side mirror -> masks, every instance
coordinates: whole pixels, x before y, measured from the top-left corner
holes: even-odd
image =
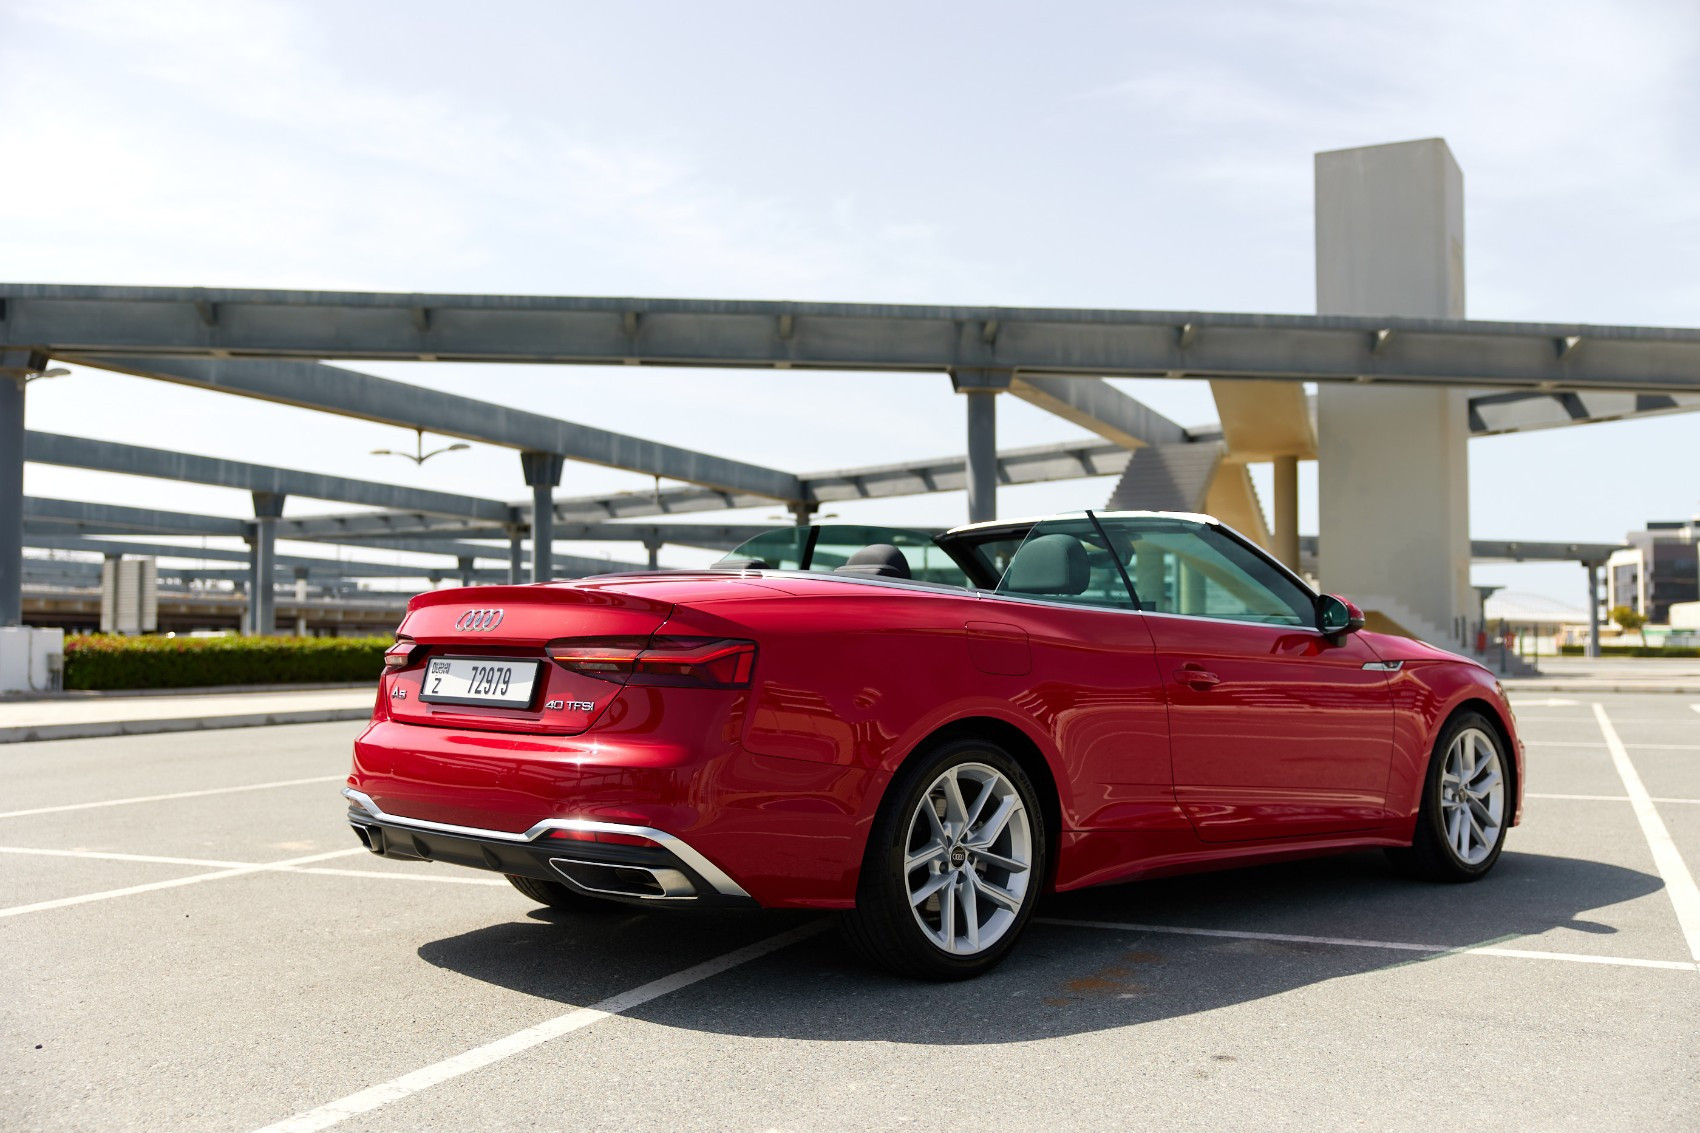
[[[1317,599],[1317,627],[1326,637],[1358,631],[1365,625],[1364,612],[1351,602],[1332,594],[1324,594]]]

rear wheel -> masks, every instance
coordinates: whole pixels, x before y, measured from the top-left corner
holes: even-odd
[[[1022,765],[997,745],[976,738],[951,741],[909,763],[894,782],[871,831],[854,909],[843,916],[844,933],[851,946],[869,962],[901,975],[939,981],[971,978],[994,968],[1010,952],[1031,914],[1045,880],[1046,831],[1037,793]]]
[[[1465,712],[1450,720],[1437,740],[1426,779],[1412,846],[1389,852],[1396,864],[1412,875],[1435,881],[1468,882],[1488,874],[1501,853],[1511,817],[1511,763],[1496,727],[1478,712]]]
[[[504,875],[513,887],[532,900],[553,908],[570,911],[590,911],[607,908],[612,903],[583,895],[561,883],[518,875]]]

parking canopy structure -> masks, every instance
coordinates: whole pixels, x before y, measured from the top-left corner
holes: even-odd
[[[1315,316],[995,307],[0,284],[0,421],[0,625],[19,623],[25,520],[22,463],[35,460],[244,487],[254,493],[254,515],[241,517],[256,580],[269,578],[270,543],[279,536],[334,540],[507,538],[516,574],[522,539],[530,535],[534,579],[550,575],[556,523],[577,538],[605,538],[607,523],[641,516],[780,504],[805,521],[823,501],[966,488],[969,520],[994,519],[998,484],[1121,473],[1117,503],[1213,510],[1298,569],[1297,463],[1321,461],[1323,577],[1333,587],[1374,599],[1394,621],[1431,640],[1458,641],[1469,554],[1463,444],[1468,437],[1700,409],[1700,329],[1468,321],[1462,314],[1462,180],[1442,140],[1318,154],[1318,307],[1337,312]],[[948,379],[965,401],[965,455],[808,475],[774,469],[372,375],[326,359],[730,368],[746,370],[914,373],[919,381]],[[529,504],[423,492],[24,430],[24,384],[56,360],[516,449]],[[1116,377],[1209,380],[1222,418],[1216,426],[1185,428],[1103,380]],[[1074,444],[999,451],[995,406],[1008,393],[1084,427],[1094,437]],[[584,461],[656,477],[657,491],[556,499],[565,462]],[[281,518],[286,495],[346,501],[377,509],[353,515]],[[1266,523],[1245,466],[1274,463],[1273,523]],[[659,541],[721,545],[674,529],[645,538],[652,564]],[[1408,482],[1440,485],[1421,499],[1400,486]],[[1330,522],[1352,532],[1352,540],[1328,540]],[[35,502],[30,522],[49,521]]]

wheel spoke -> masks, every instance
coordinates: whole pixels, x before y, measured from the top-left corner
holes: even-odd
[[[1021,906],[1020,899],[1008,891],[982,878],[970,871],[973,887],[1003,908],[1013,913],[1018,912]]]
[[[970,847],[970,854],[971,858],[1013,873],[1025,872],[1028,868],[1027,864],[1016,859],[996,853],[988,849]]]
[[[945,820],[959,832],[966,828],[966,807],[954,771],[944,777],[941,784],[946,805]]]
[[[1000,836],[1012,815],[1021,806],[1016,796],[1010,795],[1001,800],[997,809],[977,830],[972,828],[966,832],[964,841],[970,848],[989,847]]]
[[[1464,820],[1462,808],[1454,807],[1448,815],[1448,837],[1450,842],[1460,858],[1467,858],[1467,825]]]
[[[934,841],[942,845],[948,844],[951,839],[934,808],[930,793],[927,797],[923,798],[921,808],[925,812]]]
[[[905,859],[904,869],[906,874],[944,856],[946,852],[945,846],[940,840],[935,840],[911,852]]]
[[[1501,776],[1497,766],[1491,766],[1478,782],[1471,784],[1466,788],[1470,794],[1479,797],[1487,795],[1495,789],[1501,781]]]
[[[971,830],[978,824],[987,804],[995,796],[995,782],[988,782],[983,784],[980,792],[976,798],[971,811],[967,814],[964,827],[965,832]]]
[[[920,905],[933,895],[946,887],[954,876],[949,872],[941,872],[910,891],[910,901],[912,905]]]
[[[1475,844],[1479,845],[1485,850],[1488,846],[1488,841],[1485,830],[1478,822],[1474,814],[1467,811],[1466,815],[1467,829],[1469,837],[1466,841],[1466,847],[1472,839]],[[1470,858],[1467,848],[1465,852],[1466,859]]]
[[[940,923],[945,951],[956,952],[956,896],[957,886],[953,884],[946,884],[942,887],[940,908],[941,918]],[[941,874],[941,879],[951,883],[956,878],[951,874]]]
[[[961,904],[968,946],[971,951],[978,952],[980,947],[980,928],[978,916],[978,906],[975,885],[967,881],[965,877],[959,874],[958,885],[961,895]],[[972,870],[965,871],[968,876],[972,876]]]
[[[1473,820],[1477,821],[1478,825],[1484,828],[1494,825],[1494,818],[1485,801],[1471,797],[1468,801],[1468,808]]]

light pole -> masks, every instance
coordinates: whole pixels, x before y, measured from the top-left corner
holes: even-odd
[[[454,443],[427,453],[423,449],[423,429],[416,429],[416,450],[413,454],[398,450],[382,449],[372,450],[370,455],[394,455],[408,459],[418,466],[435,456],[450,452],[468,450],[471,446],[465,443]]]

